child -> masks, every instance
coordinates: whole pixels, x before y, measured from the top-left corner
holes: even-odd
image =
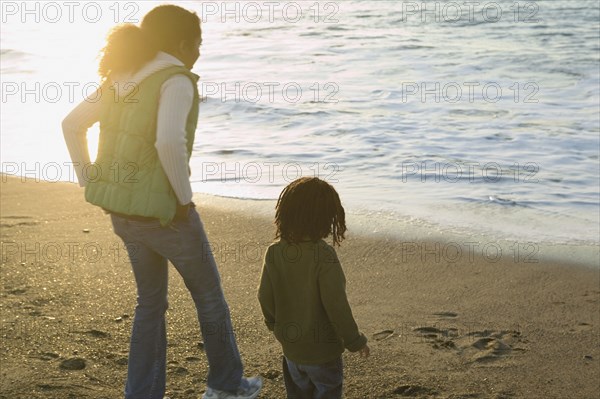
[[[331,235],[335,246],[344,239],[345,227],[345,213],[336,190],[331,185],[317,178],[304,177],[292,182],[282,192],[277,202],[275,223],[277,228],[276,237],[281,240],[271,245],[266,253],[258,295],[266,324],[281,344],[284,352],[283,363],[284,377],[288,398],[299,399],[342,398],[343,368],[341,354],[347,349],[352,352],[358,352],[365,357],[370,356],[366,337],[360,333],[353,317],[345,292],[345,277],[334,248],[322,240]]]

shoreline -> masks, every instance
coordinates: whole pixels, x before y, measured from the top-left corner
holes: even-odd
[[[435,248],[435,240],[409,242],[422,248],[415,251],[388,237],[360,235],[353,229],[337,251],[346,275],[348,297],[360,329],[369,337],[372,354],[370,360],[345,352],[345,398],[396,398],[408,396],[451,399],[462,398],[590,398],[597,394],[597,377],[600,373],[600,270],[557,262],[528,263],[505,255],[493,263],[478,252],[449,263],[442,246]],[[2,264],[1,275],[1,348],[2,378],[0,398],[120,398],[126,373],[128,343],[135,300],[135,286],[126,254],[103,211],[84,202],[83,191],[74,183],[21,182],[15,177],[1,183]],[[281,348],[263,324],[256,292],[265,249],[273,239],[272,209],[262,203],[233,204],[226,200],[204,198],[197,205],[215,254],[247,375],[263,375],[265,383],[261,398],[279,399],[285,396],[280,364]],[[199,397],[205,388],[207,365],[202,349],[193,304],[178,274],[170,267],[169,294],[167,396],[172,399]],[[84,363],[84,369],[65,369],[75,358]],[[259,206],[264,214],[251,210]]]
[[[470,259],[477,255],[487,257],[490,262],[495,263],[506,257],[527,263],[559,262],[574,267],[600,268],[600,244],[596,245],[569,243],[534,242],[529,240],[507,239],[497,239],[490,233],[462,232],[424,221],[394,218],[387,218],[382,215],[378,218],[351,210],[346,210],[346,220],[348,228],[348,235],[354,235],[358,238],[392,240],[402,244],[403,250],[410,253],[420,252],[425,260],[431,252],[429,250],[441,252],[440,258],[444,258],[449,263],[455,263],[465,259]],[[243,198],[236,198],[204,193],[194,193],[194,200],[197,206],[203,206],[226,211],[233,209],[239,212],[248,213],[265,221],[272,223],[275,213],[276,200]],[[431,243],[434,248],[427,248],[423,243]]]
[[[454,251],[446,258],[452,263],[474,253],[484,256],[488,255],[492,261],[498,252],[506,256],[512,255],[517,260],[524,259],[531,263],[548,262],[559,262],[579,267],[600,268],[600,242],[591,243],[578,240],[566,243],[562,241],[534,240],[514,234],[514,238],[508,238],[506,233],[490,231],[479,228],[470,230],[463,227],[441,224],[418,217],[413,217],[389,211],[384,212],[354,208],[344,203],[346,211],[349,234],[355,234],[360,237],[387,239],[415,242],[437,242],[451,245],[446,247],[447,251]],[[234,209],[250,213],[254,216],[271,220],[274,216],[276,199],[263,199],[231,197],[212,193],[193,192],[193,199],[197,206],[203,206],[224,210]],[[33,179],[0,172],[1,180],[12,179],[40,183],[78,185],[71,181],[45,181],[37,177]],[[464,253],[456,254],[457,249]]]

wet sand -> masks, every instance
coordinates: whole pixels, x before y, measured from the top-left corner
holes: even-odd
[[[410,242],[353,235],[351,230],[338,253],[346,274],[348,295],[358,325],[370,340],[371,357],[366,360],[345,352],[345,398],[597,398],[600,373],[600,269],[526,259],[505,254],[500,258],[484,258],[479,251],[449,257],[444,243]],[[2,252],[1,279],[0,398],[122,398],[132,317],[135,304],[135,285],[124,247],[112,231],[109,219],[101,210],[84,202],[82,189],[73,184],[27,181],[2,175],[0,202]],[[207,206],[199,201],[197,205],[217,259],[247,375],[261,374],[266,380],[261,398],[284,398],[280,346],[263,325],[256,294],[264,252],[275,233],[270,218],[215,206]],[[204,391],[207,366],[192,300],[175,270],[171,266],[169,292],[167,397],[172,398],[199,398]]]

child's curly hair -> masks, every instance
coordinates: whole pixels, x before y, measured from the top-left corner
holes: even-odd
[[[340,245],[346,231],[345,218],[345,212],[337,192],[330,184],[316,177],[303,177],[292,182],[280,194],[276,207],[275,224],[277,228],[276,238],[281,238],[291,243],[297,243],[308,238],[314,242],[332,235],[334,245]]]

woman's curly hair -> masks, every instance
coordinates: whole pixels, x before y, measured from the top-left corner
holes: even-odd
[[[111,73],[134,73],[155,57],[159,50],[169,52],[175,50],[182,40],[191,42],[202,35],[200,18],[196,14],[181,7],[167,4],[155,7],[145,15],[140,25],[128,24],[119,25],[112,29],[107,36],[106,43],[100,53],[100,59],[98,71],[102,80],[106,80]]]
[[[155,57],[158,50],[154,47],[149,45],[147,36],[138,26],[131,24],[123,24],[117,26],[110,31],[107,37],[106,43],[101,52],[101,57],[98,70],[100,76],[105,80],[112,73],[135,72]]]
[[[275,238],[281,238],[291,243],[296,243],[309,239],[314,242],[332,235],[334,245],[340,245],[346,231],[345,218],[345,212],[337,192],[330,184],[316,177],[303,177],[292,182],[282,191],[277,202],[276,209],[275,224],[277,229]]]

